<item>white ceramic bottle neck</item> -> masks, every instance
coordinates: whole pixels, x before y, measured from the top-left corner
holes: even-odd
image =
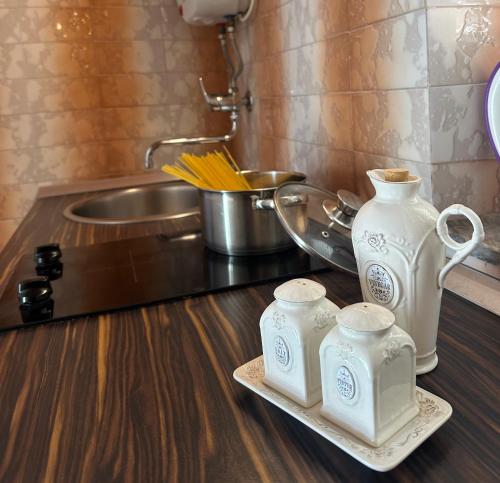
[[[412,201],[418,198],[418,192],[422,179],[417,177],[407,182],[389,182],[381,179],[375,174],[371,174],[369,171],[369,177],[376,191],[375,199],[382,201],[399,201],[397,202]]]

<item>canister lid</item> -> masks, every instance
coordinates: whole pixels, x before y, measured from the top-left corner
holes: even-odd
[[[288,281],[282,284],[275,289],[274,296],[277,300],[294,303],[299,303],[312,302],[320,299],[326,295],[326,290],[324,286],[312,280],[301,278]]]
[[[376,332],[388,329],[395,323],[395,316],[391,311],[379,305],[367,302],[363,302],[347,306],[340,310],[336,315],[337,323],[342,326],[358,332]]]
[[[292,182],[283,184],[278,187],[274,195],[275,210],[284,228],[301,248],[312,256],[319,257],[333,265],[350,273],[357,274],[357,270],[352,243],[349,230],[330,219],[328,215],[329,211],[324,206],[338,205],[338,198],[336,194],[311,185]]]

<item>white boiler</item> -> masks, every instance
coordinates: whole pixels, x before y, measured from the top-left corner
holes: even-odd
[[[246,17],[249,15],[255,0],[177,0],[180,13],[187,23],[197,25],[213,25],[219,23],[226,23],[229,17],[240,16]]]

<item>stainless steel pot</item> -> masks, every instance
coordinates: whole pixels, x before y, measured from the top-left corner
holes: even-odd
[[[207,247],[217,252],[229,255],[247,255],[276,253],[294,246],[294,242],[283,227],[273,208],[273,198],[276,188],[284,182],[303,182],[307,178],[304,174],[296,172],[276,171],[245,171],[244,175],[254,189],[246,191],[234,191],[200,190],[200,204],[203,234]]]

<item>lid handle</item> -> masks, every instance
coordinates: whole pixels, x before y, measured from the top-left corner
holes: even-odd
[[[298,194],[296,195],[291,195],[281,196],[280,199],[281,204],[286,207],[301,206],[306,204],[308,200],[307,195],[303,194]],[[274,199],[270,198],[266,199],[260,198],[257,196],[252,196],[252,206],[254,210],[274,210],[275,206]]]

